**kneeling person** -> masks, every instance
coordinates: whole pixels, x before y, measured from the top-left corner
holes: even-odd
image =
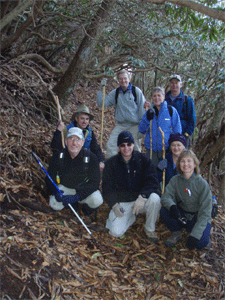
[[[144,228],[146,235],[150,241],[157,242],[158,238],[155,232],[155,225],[160,209],[160,198],[158,194],[158,181],[154,165],[144,154],[134,151],[134,140],[132,135],[129,131],[124,131],[119,134],[117,142],[119,149],[119,153],[109,159],[106,163],[103,175],[103,184],[102,182],[103,197],[111,209],[106,224],[106,228],[108,228],[111,235],[117,237],[121,237],[135,221],[138,213],[146,213],[146,220]]]
[[[63,191],[63,196],[57,191],[51,182],[46,176],[46,182],[50,197],[50,206],[55,210],[61,210],[69,204],[74,205],[77,201],[84,206],[86,214],[88,215],[103,203],[102,195],[99,190],[100,178],[100,174],[99,163],[96,155],[83,147],[85,141],[83,131],[77,127],[73,127],[68,130],[65,142],[66,148],[60,153],[54,153],[49,165],[48,172],[52,179],[58,184],[59,189]]]

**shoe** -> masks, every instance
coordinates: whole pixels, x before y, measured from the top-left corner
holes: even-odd
[[[210,238],[209,241],[207,245],[206,244],[205,249],[210,250],[212,245],[211,240]]]
[[[144,230],[148,240],[152,242],[158,242],[158,237],[156,232],[154,231],[149,231],[144,228]]]
[[[166,240],[165,245],[168,247],[174,247],[176,243],[182,239],[182,232],[180,231],[175,231],[177,232],[173,232],[171,236]]]

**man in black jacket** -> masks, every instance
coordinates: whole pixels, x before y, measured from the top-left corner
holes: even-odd
[[[134,148],[134,140],[132,134],[126,131],[124,131],[119,134],[117,144],[119,148],[119,153],[107,160],[103,174],[103,182],[102,186],[104,199],[111,209],[106,224],[110,234],[116,237],[121,237],[135,221],[137,213],[146,213],[146,220],[144,228],[147,237],[150,241],[157,242],[158,238],[155,229],[155,225],[160,209],[160,198],[158,194],[158,181],[154,165],[144,154],[133,150]]]
[[[59,123],[55,132],[54,133],[53,138],[51,143],[51,147],[53,150],[53,152],[57,150],[62,150],[62,142],[61,137],[62,131],[66,137],[66,131],[73,127],[79,127],[83,132],[85,139],[84,147],[94,153],[97,157],[99,161],[99,166],[101,171],[103,171],[104,167],[105,158],[103,153],[98,143],[95,135],[92,129],[89,125],[91,120],[93,119],[93,115],[90,113],[89,108],[85,105],[83,105],[79,107],[78,108],[72,116],[70,124],[66,126],[63,122]]]
[[[89,208],[90,213],[95,209],[100,206],[103,202],[102,196],[99,190],[100,178],[100,171],[97,157],[91,152],[83,147],[85,141],[83,131],[77,127],[73,127],[68,130],[66,139],[65,140],[66,147],[61,153],[55,152],[52,157],[49,165],[48,172],[53,181],[58,184],[59,189],[63,191],[63,196],[58,192],[47,176],[46,179],[47,188],[50,195],[50,206],[56,210],[61,210],[69,204],[75,205],[78,202]]]

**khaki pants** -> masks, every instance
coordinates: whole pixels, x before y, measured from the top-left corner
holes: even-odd
[[[118,135],[123,131],[129,131],[132,135],[134,139],[134,150],[141,152],[141,142],[144,135],[143,136],[140,132],[139,134],[139,125],[129,125],[121,124],[117,123],[112,131],[106,146],[107,150],[106,157],[106,159],[108,159],[118,153],[118,148],[117,143]]]
[[[112,208],[110,212],[106,224],[106,228],[110,229],[109,230],[109,234],[110,234],[115,237],[121,237],[135,221],[136,220],[136,216],[132,213],[133,207],[135,201],[131,202],[120,202],[120,204],[123,208],[125,212],[123,217],[116,217],[115,213],[114,212]],[[143,209],[138,213],[146,213],[146,217],[145,228],[148,231],[155,231],[155,224],[157,220],[159,213],[161,207],[160,198],[157,193],[151,193]]]
[[[103,199],[100,191],[98,190],[97,190],[86,198],[81,201],[78,202],[81,204],[87,204],[90,208],[94,208],[92,209],[99,207],[102,203],[103,205]],[[62,210],[64,207],[63,203],[56,200],[54,195],[51,195],[49,200],[49,204],[52,209],[57,210]],[[68,188],[62,185],[59,185],[58,188],[63,191],[64,191],[64,195],[75,195],[76,193],[76,191],[77,190]]]

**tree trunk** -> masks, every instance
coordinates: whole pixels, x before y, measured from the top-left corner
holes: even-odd
[[[53,90],[55,94],[57,94],[60,100],[60,105],[65,105],[67,99],[69,95],[80,78],[81,78],[86,61],[89,59],[91,46],[95,43],[95,39],[100,29],[101,31],[100,25],[100,21],[102,22],[108,16],[108,12],[110,8],[113,1],[105,0],[101,5],[97,12],[95,16],[92,20],[90,24],[86,34],[79,47],[74,57],[67,70],[61,79],[58,83]]]
[[[222,179],[220,188],[219,193],[219,197],[218,201],[219,205],[221,205],[224,210],[225,208],[225,174],[224,174]]]

